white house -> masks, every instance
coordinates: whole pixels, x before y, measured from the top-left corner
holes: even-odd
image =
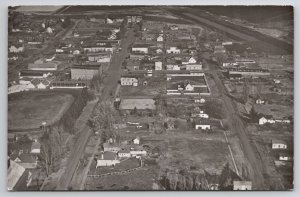
[[[279,153],[279,160],[282,161],[291,161],[293,157],[291,155],[284,153]]]
[[[136,137],[133,141],[134,144],[140,144],[140,139],[141,141],[140,137]]]
[[[146,151],[141,148],[133,148],[130,150],[130,154],[134,157],[139,156],[146,156],[147,155],[147,151]]]
[[[96,168],[103,166],[114,166],[119,163],[120,163],[120,160],[117,159],[117,154],[113,152],[103,152],[100,157],[101,157],[101,158],[97,160],[97,163]]]
[[[256,102],[256,104],[265,104],[265,101],[262,99],[257,99]]]
[[[273,124],[276,123],[284,123],[288,124],[292,122],[288,119],[268,119],[264,117],[261,117],[259,120],[259,125],[263,125],[267,123]]]
[[[128,150],[122,150],[118,152],[118,157],[123,158],[127,158],[131,157],[130,151]]]
[[[205,119],[210,118],[208,117],[210,116],[202,111],[199,112],[201,113],[194,113],[193,112],[192,117],[207,118]]]
[[[112,143],[105,143],[104,142],[103,147],[104,152],[112,152],[116,153],[122,149],[117,145]]]
[[[138,79],[135,77],[130,77],[122,76],[120,82],[121,80],[121,85],[124,86],[138,86]]]
[[[206,119],[198,119],[196,120],[195,121],[195,129],[197,130],[201,129],[202,130],[207,130],[211,129],[211,126],[209,122],[207,121],[204,120]]]
[[[162,35],[159,35],[157,38],[157,42],[163,42],[164,40]]]
[[[144,53],[147,54],[148,52],[148,46],[146,45],[134,45],[132,48],[132,52],[140,53]]]
[[[194,86],[193,86],[189,83],[185,86],[185,90],[188,91],[194,91]]]
[[[50,34],[54,33],[53,32],[53,29],[51,27],[47,27],[46,32]]]
[[[233,190],[252,190],[252,182],[250,181],[233,181]]]
[[[287,145],[285,141],[281,140],[272,140],[272,149],[287,149]]]
[[[191,57],[187,60],[189,61],[182,61],[182,64],[195,64],[197,62],[195,58],[193,57]]]
[[[65,51],[62,49],[56,49],[56,53],[63,53]]]
[[[19,53],[24,51],[24,46],[23,45],[17,46],[12,45],[12,46],[9,47],[9,52],[12,53]]]
[[[41,149],[41,144],[36,140],[32,143],[31,148],[31,153],[38,154],[40,153]]]
[[[180,70],[180,66],[178,65],[166,65],[166,69],[169,70]]]
[[[203,98],[195,98],[194,101],[196,103],[205,103],[205,99]]]
[[[180,54],[180,49],[179,49],[176,47],[171,47],[165,51],[167,52],[165,53],[170,54]]]
[[[155,70],[162,70],[162,62],[160,61],[156,62],[155,63]]]
[[[157,50],[156,48],[156,53],[160,54],[164,52],[161,50],[163,49],[159,48]]]

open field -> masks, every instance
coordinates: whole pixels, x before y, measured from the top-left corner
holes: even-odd
[[[74,96],[68,93],[53,91],[36,91],[32,92],[25,92],[13,94],[9,95],[8,100],[8,130],[18,130],[39,128],[42,122],[47,122],[48,126],[58,121],[74,100]]]

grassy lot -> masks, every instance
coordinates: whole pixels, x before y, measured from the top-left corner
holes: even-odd
[[[225,142],[217,136],[212,135],[208,134],[201,134],[196,137],[186,139],[183,137],[170,139],[168,143],[168,150],[166,154],[166,158],[160,161],[161,168],[164,169],[164,168],[185,169],[207,170],[209,172],[215,173],[219,173],[227,162],[231,163],[229,151]],[[197,136],[195,134],[192,136]]]
[[[152,190],[152,186],[155,178],[158,176],[157,171],[157,166],[153,166],[155,167],[145,167],[141,169],[131,172],[127,174],[117,175],[106,176],[98,178],[96,178],[88,177],[85,187],[85,190]]]
[[[20,129],[28,129],[39,128],[42,122],[47,122],[47,124],[51,124],[57,121],[74,101],[74,97],[70,94],[61,92],[45,91],[36,91],[32,92],[26,92],[13,94],[9,95],[8,102],[8,126],[9,130]]]

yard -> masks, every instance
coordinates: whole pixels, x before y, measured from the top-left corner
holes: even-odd
[[[43,121],[50,125],[57,121],[74,101],[74,96],[71,94],[62,92],[50,91],[33,91],[27,92],[17,93],[9,95],[8,100],[8,130],[15,130],[32,129],[39,128]]]

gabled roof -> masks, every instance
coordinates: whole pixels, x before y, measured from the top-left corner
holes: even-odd
[[[14,189],[16,185],[19,181],[24,173],[26,169],[22,166],[15,162],[11,160],[10,161],[8,170],[7,179],[7,189],[10,190],[14,190]]]
[[[101,156],[101,159],[103,154],[103,160],[115,160],[117,154],[113,152],[105,151],[107,152],[103,152]]]
[[[272,139],[272,144],[283,144],[287,145],[287,143],[286,142],[282,140]]]

